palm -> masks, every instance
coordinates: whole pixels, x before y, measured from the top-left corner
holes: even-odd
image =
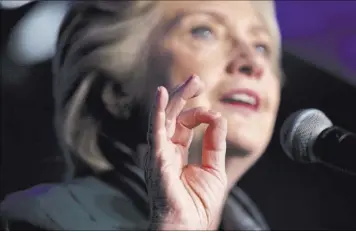
[[[189,217],[192,221],[193,217],[202,224],[210,220],[212,212],[209,210],[217,203],[217,199],[221,198],[221,191],[225,186],[225,181],[220,177],[218,172],[210,167],[206,167],[198,165],[187,164],[188,148],[175,143],[171,140],[168,140],[166,147],[163,152],[169,154],[173,154],[171,162],[172,162],[164,172],[170,174],[166,184],[175,183],[167,193],[167,196],[174,199],[179,198],[182,203],[189,207],[185,212],[190,212]]]

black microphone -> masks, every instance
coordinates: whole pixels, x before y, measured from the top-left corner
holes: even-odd
[[[293,160],[304,163],[320,163],[335,169],[352,175],[356,175],[356,134],[350,132],[339,127],[333,125],[329,118],[322,112],[316,109],[304,109],[294,113],[287,118],[283,124],[280,133],[280,143],[285,153]]]

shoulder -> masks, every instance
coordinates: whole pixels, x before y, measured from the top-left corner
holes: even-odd
[[[27,190],[18,192],[10,195],[1,203],[0,208],[1,217],[6,220],[24,221],[43,228],[58,230],[119,230],[146,229],[147,225],[146,217],[135,206],[133,200],[118,190],[93,177],[82,178],[76,179],[69,183],[53,184],[42,184]]]

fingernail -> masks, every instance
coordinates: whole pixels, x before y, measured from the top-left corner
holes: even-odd
[[[161,91],[161,86],[159,86],[158,88],[157,86],[156,95],[156,100],[159,96]]]
[[[190,76],[185,82],[186,85],[187,83],[192,82],[190,81],[197,77],[198,76],[194,74]]]

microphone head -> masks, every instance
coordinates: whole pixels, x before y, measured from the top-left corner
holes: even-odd
[[[296,112],[290,115],[285,121],[282,126],[280,133],[280,143],[282,148],[289,158],[293,160],[305,163],[314,162],[316,161],[316,159],[312,152],[312,146],[314,142],[322,131],[333,126],[332,122],[330,120],[324,113],[317,109],[305,109]]]

